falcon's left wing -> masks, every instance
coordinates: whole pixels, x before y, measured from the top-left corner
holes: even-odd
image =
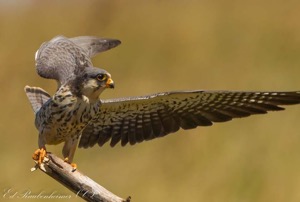
[[[287,105],[300,103],[300,91],[290,92],[245,92],[223,91],[186,91],[182,92],[169,92],[140,97],[123,98],[119,99],[103,100],[99,116],[91,121],[82,133],[79,146],[85,148],[94,146],[97,142],[100,147],[109,140],[112,147],[120,141],[122,146],[126,145],[128,142],[132,145],[146,140],[150,140],[159,137],[178,131],[180,128],[185,129],[191,129],[200,126],[210,126],[214,122],[223,122],[228,121],[234,118],[246,117],[255,114],[263,114],[269,111],[275,111],[285,109],[277,105]]]
[[[92,63],[91,58],[98,53],[108,50],[117,46],[121,43],[119,40],[115,39],[102,38],[90,36],[84,36],[69,38],[62,36],[58,36],[47,42],[44,42],[36,53],[35,56],[37,73],[43,78],[54,79],[58,81],[59,85],[61,85],[65,83],[76,75],[83,71],[87,67],[93,67]]]
[[[92,36],[78,36],[80,37],[69,38],[69,40],[87,51],[87,53],[90,58],[101,52],[103,52],[113,48],[121,44],[121,41],[116,39],[105,38],[101,38]]]

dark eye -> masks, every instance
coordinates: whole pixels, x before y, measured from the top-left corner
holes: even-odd
[[[99,81],[103,81],[107,79],[107,75],[103,74],[98,74],[96,77],[97,80]]]

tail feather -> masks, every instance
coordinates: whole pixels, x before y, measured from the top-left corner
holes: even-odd
[[[47,92],[42,89],[38,87],[34,87],[27,86],[26,85],[24,89],[28,98],[35,113],[41,108],[43,104],[47,102],[51,97]]]

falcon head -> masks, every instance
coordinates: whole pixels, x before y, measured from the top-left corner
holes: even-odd
[[[90,101],[96,101],[101,93],[102,93],[104,89],[109,88],[114,88],[114,83],[112,79],[111,80],[111,75],[106,71],[105,70],[93,67],[88,67],[79,75],[77,77],[74,81],[73,85],[73,92],[78,96],[83,96],[87,97]]]

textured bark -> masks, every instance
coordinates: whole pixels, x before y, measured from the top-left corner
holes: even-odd
[[[88,177],[78,171],[79,170],[73,171],[72,166],[53,154],[47,152],[47,157],[41,165],[36,164],[36,167],[32,169],[32,171],[38,168],[45,173],[66,187],[80,197],[87,201],[96,202],[96,201],[105,202],[130,202],[130,197],[123,199],[119,197],[107,190],[103,187]]]

